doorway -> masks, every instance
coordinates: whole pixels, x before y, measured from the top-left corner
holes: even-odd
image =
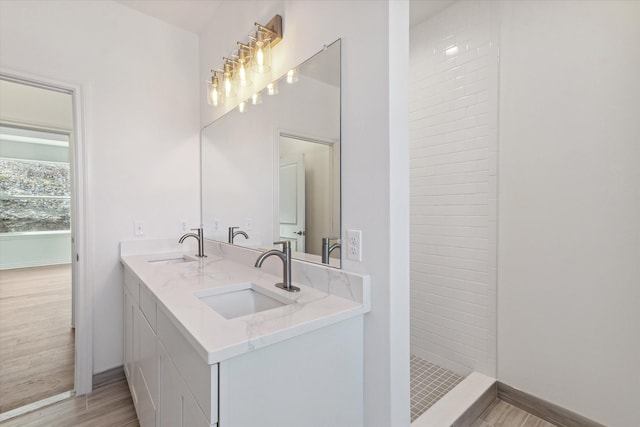
[[[73,91],[2,75],[0,80],[0,196],[2,204],[0,230],[0,420],[28,405],[33,405],[56,396],[71,396],[76,388],[76,359],[83,360],[77,353],[76,299],[78,284],[78,241],[81,220],[77,213],[81,211],[77,191],[81,186],[76,183],[79,176],[75,145],[75,108]]]
[[[323,238],[339,236],[340,200],[339,158],[340,150],[338,141],[327,141],[282,131],[278,134],[279,174],[278,178],[279,212],[276,216],[279,220],[279,240],[291,240],[292,250],[306,254],[305,260],[321,259]],[[339,251],[331,253],[331,260],[339,260]]]

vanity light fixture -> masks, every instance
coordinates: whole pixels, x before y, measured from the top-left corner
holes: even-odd
[[[244,98],[245,106],[241,109],[246,109],[247,97],[251,97],[252,103],[257,104],[261,102],[260,93],[253,95],[249,90],[253,83],[252,73],[269,73],[271,69],[271,47],[275,46],[282,38],[282,19],[281,15],[275,15],[265,26],[255,22],[255,29],[249,33],[247,43],[237,42],[237,48],[232,54],[230,58],[223,57],[223,67],[212,71],[211,81],[207,83],[207,100],[210,105],[217,106],[224,102],[233,100],[237,96]],[[269,95],[277,93],[277,86],[275,90],[267,88]]]

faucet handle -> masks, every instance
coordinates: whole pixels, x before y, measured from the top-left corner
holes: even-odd
[[[339,237],[323,237],[322,239],[323,243],[324,241],[329,242],[333,240],[337,240],[339,242],[341,238]]]
[[[282,245],[282,250],[283,252],[290,251],[291,245],[291,241],[287,240],[283,240],[285,241],[277,241],[272,243],[275,245]]]

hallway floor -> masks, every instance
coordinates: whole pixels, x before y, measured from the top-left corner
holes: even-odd
[[[71,325],[72,302],[71,283],[71,264],[6,270],[0,271],[0,413],[67,391],[74,390],[74,331]]]
[[[139,426],[129,389],[125,379],[98,388],[88,395],[68,399],[0,423],[1,427],[39,427],[43,426],[52,427],[93,427],[97,426],[112,427],[135,427]]]

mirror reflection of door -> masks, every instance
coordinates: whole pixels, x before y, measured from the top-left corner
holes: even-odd
[[[71,93],[23,84],[16,81],[0,79],[0,206],[0,404],[0,414],[57,395],[70,394],[74,387],[75,349],[75,331],[73,327],[73,245],[72,241],[73,207],[72,181],[73,175],[72,148],[73,109]]]
[[[304,156],[301,154],[283,157],[280,160],[280,194],[279,198],[280,238],[281,241],[287,240],[291,241],[291,250],[299,252],[305,252],[305,246],[306,231],[305,226],[305,197],[306,193],[305,182],[305,171]]]
[[[280,207],[281,237],[289,240],[296,239],[298,244],[296,251],[321,256],[322,252],[322,238],[339,236],[339,229],[336,210],[339,205],[339,191],[334,188],[335,165],[338,161],[335,157],[335,150],[340,151],[336,144],[307,137],[298,136],[287,133],[280,133],[279,141],[280,161]],[[291,185],[293,175],[292,171],[283,177],[283,167],[292,163],[292,158],[303,158],[303,168],[298,167],[297,171],[304,171],[304,177],[298,177],[295,181],[298,186],[302,185],[303,189],[297,188],[297,201],[302,200],[300,194],[304,196],[303,202],[305,206],[296,210],[298,225],[304,223],[304,227],[289,227],[283,222],[292,223],[293,193]],[[299,232],[304,229],[304,246],[300,246],[300,240],[297,235],[292,235],[291,232]],[[305,217],[300,219],[300,214]]]

